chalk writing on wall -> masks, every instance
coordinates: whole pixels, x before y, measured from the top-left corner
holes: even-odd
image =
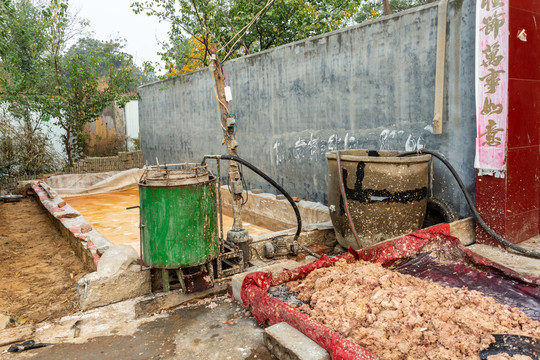
[[[310,133],[304,133],[294,138],[275,140],[272,145],[272,160],[275,165],[279,165],[285,163],[314,163],[322,161],[326,162],[326,153],[331,151],[353,149],[390,150],[415,151],[425,147],[426,143],[424,135],[429,129],[425,129],[424,133],[412,134],[403,130],[396,130],[384,129],[377,137],[377,133],[366,135],[354,135],[347,132],[343,134],[336,133],[327,135]]]

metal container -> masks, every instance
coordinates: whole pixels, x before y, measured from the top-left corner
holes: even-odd
[[[4,202],[18,202],[21,200],[22,196],[23,195],[14,195],[10,193],[10,194],[0,196],[0,200]]]
[[[177,169],[170,169],[174,166],[147,168],[139,182],[141,241],[142,259],[150,267],[168,269],[186,267],[204,264],[216,258],[219,252],[219,243],[217,231],[216,179],[206,167],[187,164],[176,165]]]
[[[404,157],[394,157],[400,152],[396,151],[371,151],[358,149],[340,151],[340,155],[343,179],[349,210],[354,226],[359,238],[360,248],[366,247],[383,240],[388,239],[417,230],[422,226],[426,211],[428,190],[428,169],[431,156],[427,155]],[[346,248],[352,246],[355,250],[359,248],[353,234],[348,220],[340,190],[339,171],[337,164],[337,151],[326,153],[329,171],[328,184],[328,204],[331,218],[339,244]]]

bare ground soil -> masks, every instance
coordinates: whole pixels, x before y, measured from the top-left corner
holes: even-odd
[[[78,258],[53,224],[40,204],[34,199],[30,197],[15,203],[0,203],[0,312],[11,317],[15,320],[16,324],[35,323],[64,316],[79,310],[76,292],[77,280],[90,271]]]

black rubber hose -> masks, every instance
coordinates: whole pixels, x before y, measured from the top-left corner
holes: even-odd
[[[443,155],[437,152],[425,149],[422,149],[417,152],[407,152],[396,155],[398,157],[402,157],[423,154],[430,154],[440,160],[450,171],[454,177],[462,191],[470,208],[474,215],[475,219],[488,234],[502,244],[525,255],[536,258],[540,258],[540,253],[523,248],[512,243],[506,240],[493,231],[485,222],[477,210],[470,195],[466,189],[463,182],[451,164],[445,159]]]
[[[301,232],[302,226],[302,222],[299,210],[296,204],[292,198],[283,188],[267,175],[259,169],[245,160],[231,155],[221,155],[219,159],[227,160],[231,160],[235,161],[244,165],[260,176],[277,189],[280,193],[284,195],[291,205],[295,213],[297,222],[297,228],[294,240],[297,240]]]

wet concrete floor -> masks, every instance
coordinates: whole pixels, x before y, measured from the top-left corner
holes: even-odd
[[[186,307],[170,312],[169,316],[142,324],[132,336],[121,336],[117,335],[89,338],[87,342],[78,344],[64,343],[27,351],[20,354],[0,354],[0,358],[11,359],[27,358],[49,360],[67,359],[80,360],[147,360],[152,359],[175,360],[196,360],[200,359],[211,360],[250,360],[259,359],[266,360],[275,359],[263,345],[262,334],[263,330],[252,317],[246,315],[241,307],[228,299],[191,307]]]
[[[111,242],[117,244],[127,244],[133,246],[138,252],[140,247],[139,244],[140,235],[139,230],[139,212],[138,208],[126,210],[127,207],[135,206],[139,205],[138,187],[126,190],[106,193],[65,198],[66,202],[81,213],[93,226]],[[261,226],[245,222],[242,225],[249,231],[250,235],[260,235],[270,233],[273,231]],[[233,219],[224,215],[223,220],[224,234],[232,227]]]

